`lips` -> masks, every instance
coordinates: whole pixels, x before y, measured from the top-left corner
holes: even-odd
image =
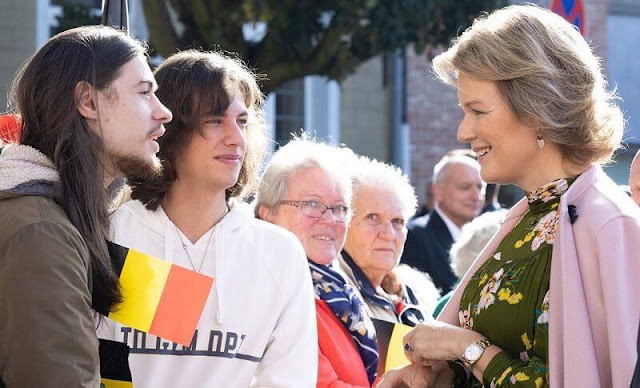
[[[214,158],[216,159],[226,161],[239,161],[242,159],[242,155],[238,154],[222,154],[224,155],[219,155]]]
[[[164,135],[165,131],[165,129],[163,126],[159,126],[159,127],[150,131],[148,135],[148,138],[155,141],[156,140],[160,137]]]
[[[334,241],[334,238],[330,236],[326,235],[313,235],[312,238],[317,240],[324,241]]]
[[[473,150],[476,154],[478,158],[480,158],[485,155],[490,151],[492,150],[492,147],[488,146],[489,147],[474,147]]]
[[[165,128],[161,127],[160,128],[152,131],[148,136],[147,140],[151,142],[153,145],[153,151],[156,155],[160,150],[160,147],[158,142],[157,139],[162,136],[165,132]]]
[[[231,166],[239,166],[242,162],[242,155],[238,154],[222,154],[224,155],[219,155],[214,157],[215,160],[223,164]]]

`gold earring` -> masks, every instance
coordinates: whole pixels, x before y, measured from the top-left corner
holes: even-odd
[[[545,144],[545,142],[540,132],[538,132],[537,137],[537,144],[539,148],[539,149],[543,149]]]

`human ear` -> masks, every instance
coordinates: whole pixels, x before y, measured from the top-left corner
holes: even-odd
[[[272,211],[264,205],[260,204],[258,210],[258,214],[260,219],[268,222],[273,223],[272,220],[273,219],[272,215]]]
[[[444,191],[442,185],[443,187],[444,182],[438,182],[432,184],[432,192],[435,203],[437,203],[441,202],[444,198]]]
[[[97,91],[92,85],[85,81],[81,81],[76,84],[74,92],[74,97],[77,109],[81,116],[82,116],[87,120],[98,120],[97,97]]]

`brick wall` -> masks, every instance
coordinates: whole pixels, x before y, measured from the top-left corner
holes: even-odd
[[[425,54],[417,55],[411,47],[406,52],[407,121],[410,127],[410,156],[411,165],[410,176],[420,203],[423,203],[427,186],[432,174],[433,167],[446,152],[454,148],[459,148],[463,145],[457,141],[457,129],[462,116],[458,103],[455,89],[442,83],[432,74],[431,65]]]
[[[431,66],[425,53],[418,55],[410,47],[406,54],[407,64],[407,120],[410,127],[411,181],[415,188],[420,203],[424,202],[426,187],[432,175],[433,166],[448,150],[467,146],[458,142],[456,136],[457,129],[462,116],[458,104],[455,89],[443,84],[432,75]],[[606,60],[608,1],[598,0],[584,0],[587,32],[586,38],[594,48],[597,55]],[[539,5],[548,7],[552,1],[536,1]]]

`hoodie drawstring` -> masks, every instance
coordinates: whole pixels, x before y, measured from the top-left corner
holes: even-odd
[[[173,227],[173,223],[170,220],[165,224],[164,237],[165,241],[164,248],[164,260],[168,262],[173,264],[174,248],[175,235],[179,232]]]
[[[224,258],[223,243],[224,239],[219,238],[215,238],[214,245],[214,271],[215,275],[214,284],[215,291],[218,301],[218,308],[216,314],[216,322],[221,325],[224,323],[223,302],[223,291],[222,282],[224,270]],[[215,226],[218,230],[215,231],[215,237],[220,237],[223,232],[223,227],[222,222]]]

